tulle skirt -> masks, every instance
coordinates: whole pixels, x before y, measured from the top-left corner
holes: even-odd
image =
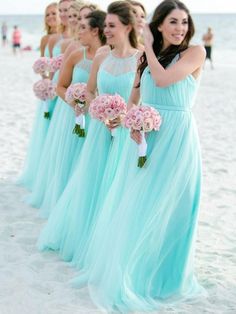
[[[53,209],[46,225],[39,236],[38,246],[40,250],[50,249],[55,250],[59,250],[62,258],[67,261],[71,261],[73,257],[75,250],[78,246],[83,245],[83,240],[90,229],[90,225],[94,220],[96,216],[96,205],[103,176],[112,142],[111,135],[105,125],[98,121],[92,119],[89,128],[87,136],[79,159],[73,174],[66,187],[64,192]]]
[[[73,285],[77,287],[88,285],[91,297],[98,307],[111,311],[119,311],[123,313],[131,311],[152,311],[201,294],[203,290],[199,285],[194,275],[193,263],[196,228],[200,198],[201,178],[201,161],[198,137],[194,120],[190,112],[175,112],[160,110],[163,120],[163,124],[159,132],[151,132],[147,137],[148,146],[147,161],[143,168],[137,170],[137,147],[132,143],[126,142],[121,162],[115,178],[104,201],[84,255],[82,267],[78,277],[73,280]]]
[[[60,98],[58,98],[49,130],[47,136],[40,162],[34,186],[31,194],[27,199],[28,203],[36,207],[42,207],[39,214],[46,219],[49,215],[51,210],[62,193],[73,171],[75,163],[77,162],[85,138],[80,138],[76,135],[72,133],[75,123],[75,117],[73,109]],[[89,119],[87,116],[87,127],[88,129]]]
[[[38,172],[39,163],[45,142],[49,126],[52,120],[44,118],[44,111],[43,102],[41,101],[38,106],[33,126],[26,157],[22,174],[20,176],[17,181],[17,183],[26,187],[27,189],[32,190],[36,178],[37,170]],[[50,116],[52,117],[57,97],[53,100],[46,102],[48,103]]]

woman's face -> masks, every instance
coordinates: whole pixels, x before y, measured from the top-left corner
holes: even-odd
[[[108,46],[109,45],[113,45],[114,46],[124,41],[128,36],[131,29],[130,25],[125,25],[120,21],[118,16],[114,14],[107,14],[105,21],[105,24],[104,33],[106,37]]]
[[[69,25],[72,30],[76,30],[77,27],[79,23],[79,15],[78,11],[73,8],[70,8],[69,11],[68,19]]]
[[[94,38],[93,34],[93,30],[90,26],[89,24],[89,20],[87,19],[83,19],[80,23],[80,25],[78,35],[80,42],[83,46],[89,46],[92,41]]]
[[[163,22],[159,27],[158,25],[158,30],[162,33],[163,41],[163,47],[164,49],[171,45],[180,45],[183,41],[188,31],[188,17],[187,13],[183,10],[179,9],[175,9],[171,11],[169,15],[167,15]]]
[[[59,15],[61,22],[61,24],[66,25],[64,26],[68,25],[68,18],[69,12],[69,8],[71,4],[71,2],[69,1],[64,1],[59,4]]]
[[[87,15],[93,11],[89,8],[85,7],[86,8],[81,9],[79,13],[79,22],[80,22],[84,21]]]
[[[146,19],[145,13],[142,8],[138,5],[134,5],[136,6],[133,6],[133,12],[135,16],[135,26],[136,32],[138,36],[142,35],[144,26],[145,24],[145,17]]]
[[[60,22],[59,19],[58,11],[56,6],[51,6],[47,8],[45,15],[45,20],[46,24],[50,27],[56,27],[59,23]]]

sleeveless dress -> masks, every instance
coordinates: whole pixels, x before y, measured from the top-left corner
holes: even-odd
[[[39,169],[32,193],[28,199],[29,203],[37,207],[41,207],[40,214],[43,218],[48,218],[51,210],[63,191],[73,171],[74,165],[78,158],[85,138],[80,138],[72,133],[75,123],[75,116],[73,108],[71,107],[59,97],[58,98],[47,136],[40,162]],[[91,67],[92,61],[86,58],[86,53],[84,49],[84,57],[74,68],[72,78],[72,83],[76,83],[80,82],[87,83]],[[88,128],[89,120],[88,114],[86,117],[87,121],[86,128]]]
[[[87,137],[83,147],[77,167],[62,196],[53,210],[49,219],[39,238],[38,247],[42,250],[46,249],[59,250],[62,258],[66,261],[71,261],[76,253],[78,257],[84,246],[90,233],[90,231],[96,220],[99,208],[98,204],[100,195],[106,192],[106,188],[111,182],[119,162],[119,158],[123,149],[123,143],[128,133],[120,128],[116,130],[115,136],[112,140],[110,132],[104,124],[96,120],[91,119]],[[118,93],[127,101],[129,97],[134,81],[137,65],[137,59],[136,54],[128,58],[116,58],[110,53],[101,64],[98,73],[97,82],[99,94],[113,94]],[[111,173],[105,170],[107,166]],[[100,192],[102,185],[102,193]]]
[[[45,141],[45,140],[50,123],[50,120],[44,118],[44,111],[43,102],[40,100],[37,109],[30,139],[25,162],[22,174],[20,176],[17,181],[17,184],[23,185],[25,187],[29,190],[32,190],[35,180],[39,164],[39,162]],[[57,97],[52,100],[48,100],[50,114],[52,114],[54,109]],[[49,53],[48,46],[46,46],[44,54],[47,57],[49,57]],[[55,53],[58,53],[58,47],[55,48]]]
[[[151,311],[172,305],[179,301],[204,294],[204,290],[199,285],[193,273],[194,240],[196,235],[196,226],[200,198],[201,176],[201,162],[199,141],[194,118],[191,112],[198,84],[191,74],[181,81],[164,88],[156,87],[147,66],[142,76],[140,89],[142,103],[156,108],[161,114],[163,120],[160,132],[152,132],[147,135],[148,149],[148,159],[144,167],[136,171],[137,165],[137,148],[128,142],[124,149],[123,156],[126,161],[121,160],[120,166],[101,211],[84,261],[85,267],[78,277],[73,280],[73,286],[80,287],[87,283],[91,298],[98,307],[110,311],[117,311],[124,313],[131,311]],[[176,56],[172,63],[176,62],[180,56]],[[125,189],[120,185],[125,182]]]

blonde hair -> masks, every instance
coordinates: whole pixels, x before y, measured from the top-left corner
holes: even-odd
[[[79,0],[76,0],[75,2],[74,0],[70,7],[71,8],[79,12],[81,9],[85,4],[86,3],[82,0],[83,1]]]
[[[46,22],[46,18],[47,10],[51,7],[56,7],[57,11],[58,10],[58,6],[57,2],[53,2],[48,5],[47,6],[45,9],[44,18],[44,26],[46,27],[44,27],[47,34],[47,35],[50,34],[51,34],[51,28]]]
[[[80,9],[80,11],[86,8],[90,9],[92,11],[98,10],[100,8],[95,4],[86,2]]]

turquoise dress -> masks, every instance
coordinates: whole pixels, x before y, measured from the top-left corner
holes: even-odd
[[[41,207],[39,215],[47,219],[51,210],[57,201],[64,189],[74,169],[74,165],[78,158],[85,139],[79,137],[72,133],[75,123],[75,114],[73,108],[66,103],[59,96],[58,98],[47,136],[40,162],[36,180],[31,194],[28,200],[29,203],[37,207]],[[84,57],[74,68],[72,78],[72,83],[87,83],[92,63],[92,60],[87,59],[84,49]],[[86,127],[88,130],[89,120],[90,120],[88,115],[86,115]]]
[[[100,208],[99,204],[107,189],[113,180],[123,148],[124,141],[127,136],[128,132],[121,128],[117,129],[114,138],[111,138],[111,134],[104,124],[96,120],[91,119],[87,137],[83,147],[77,167],[64,192],[52,212],[46,225],[42,231],[38,243],[39,249],[44,250],[46,249],[59,250],[62,258],[67,261],[80,262],[80,252],[82,252],[92,229],[94,225]],[[110,53],[101,64],[98,73],[97,82],[99,94],[113,94],[118,93],[127,101],[129,97],[134,81],[137,65],[137,59],[136,54],[128,58],[116,58]]]
[[[32,190],[35,180],[38,169],[40,159],[48,129],[50,124],[50,120],[44,118],[44,110],[43,103],[41,100],[38,105],[33,126],[25,161],[23,171],[16,183],[25,186],[28,190]],[[49,111],[52,115],[55,105],[57,97],[52,100],[48,100]],[[46,46],[44,55],[49,58],[49,53],[48,46]],[[55,48],[55,53],[58,53],[58,47]]]
[[[200,287],[194,275],[194,246],[201,188],[201,162],[199,141],[194,118],[191,112],[198,84],[194,77],[189,75],[183,80],[164,88],[157,87],[147,66],[142,76],[140,89],[142,103],[154,107],[160,112],[163,122],[159,132],[152,132],[147,135],[148,149],[147,155],[148,159],[144,167],[137,170],[137,145],[127,142],[124,149],[119,168],[99,215],[84,261],[83,271],[73,281],[74,286],[81,287],[87,283],[92,300],[96,303],[99,308],[124,313],[131,311],[153,311],[202,294],[204,290]],[[172,62],[178,62],[178,55]]]

